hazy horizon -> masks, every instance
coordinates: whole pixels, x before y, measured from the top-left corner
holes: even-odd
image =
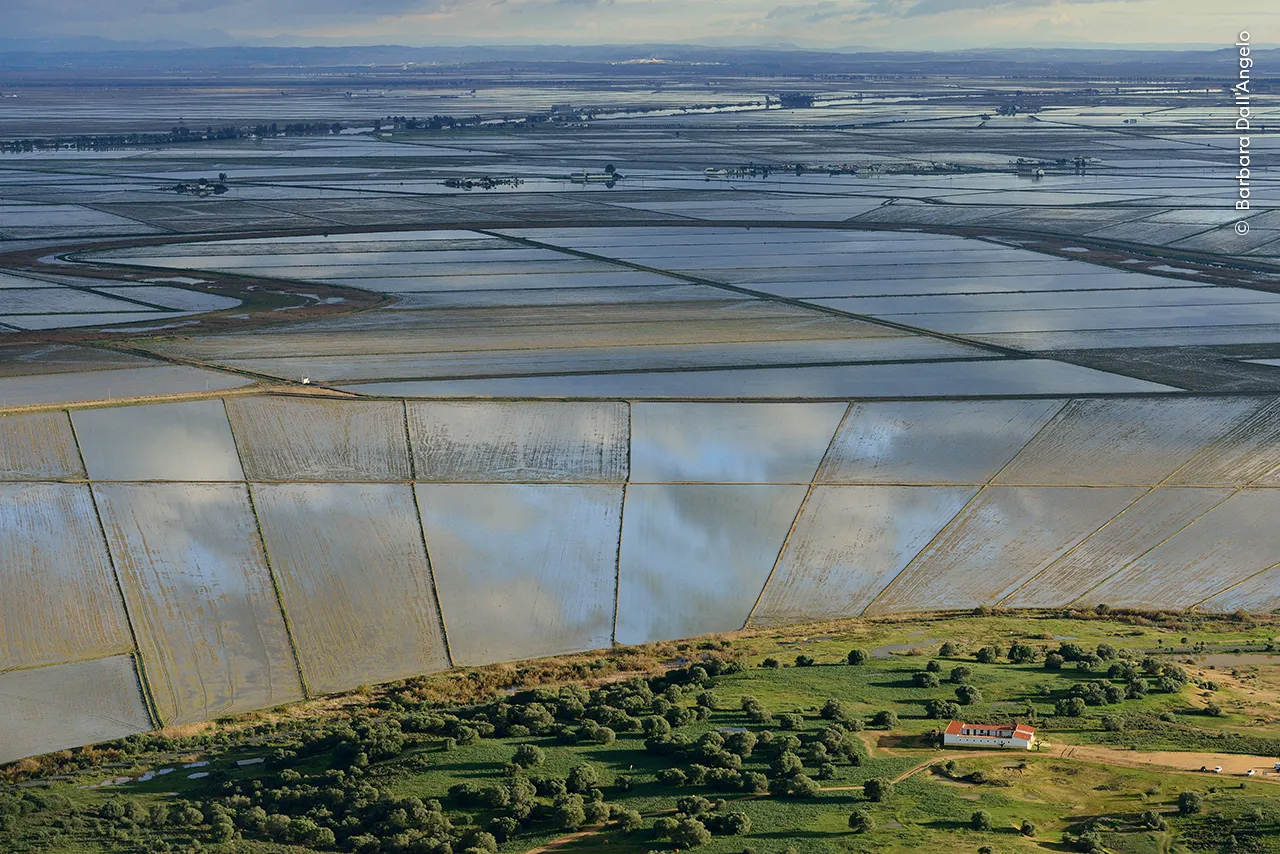
[[[45,43],[74,50],[112,42],[161,47],[290,46],[439,46],[688,44],[724,47],[791,47],[809,50],[853,50],[938,51],[1004,48],[1207,49],[1232,45],[1239,30],[1251,30],[1255,44],[1265,39],[1280,12],[1264,0],[1245,0],[1227,15],[1196,0],[778,0],[436,0],[375,0],[358,4],[345,0],[264,0],[115,0],[105,5],[82,0],[60,3],[55,20],[41,0],[11,0],[6,11],[6,43]]]

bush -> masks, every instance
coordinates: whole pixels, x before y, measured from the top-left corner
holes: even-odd
[[[693,848],[708,844],[712,838],[711,834],[703,823],[696,818],[686,817],[678,821],[672,830],[670,836],[671,841],[679,848]]]
[[[611,812],[609,806],[602,801],[596,800],[587,802],[584,806],[585,823],[591,825],[601,824],[610,818]]]
[[[823,719],[837,721],[844,720],[847,716],[846,710],[838,699],[827,699],[821,708],[820,715]]]
[[[780,663],[776,658],[768,657],[761,662],[760,667],[768,669],[777,669],[781,667]]]
[[[981,704],[983,700],[982,694],[977,687],[970,685],[961,685],[955,689],[955,693],[960,704],[965,705],[974,705]]]
[[[1059,670],[1063,667],[1065,660],[1061,654],[1055,652],[1051,652],[1046,655],[1044,662],[1045,669],[1054,670]]]
[[[803,774],[798,774],[790,779],[790,794],[796,797],[805,798],[815,798],[820,796],[821,792],[821,788],[816,781]]]
[[[985,664],[997,663],[1002,656],[1002,651],[1000,647],[996,646],[987,646],[981,648],[975,653],[975,657],[978,662]]]
[[[956,666],[950,672],[949,681],[955,684],[967,684],[972,675],[972,669],[966,666]]]
[[[958,654],[959,650],[958,646],[954,643],[949,641],[943,643],[940,648],[938,653],[940,657],[947,658],[953,657]]]
[[[751,822],[746,813],[735,811],[727,813],[718,819],[715,825],[716,832],[725,835],[745,835],[751,832]]]
[[[941,663],[936,660],[931,660],[925,665],[925,670],[932,673],[940,673],[942,669]]]
[[[869,661],[870,657],[868,653],[860,649],[852,649],[847,655],[846,661],[850,665],[864,665]]]
[[[796,730],[803,727],[803,717],[799,714],[785,713],[779,715],[777,719],[779,727],[784,730]]]
[[[538,746],[530,744],[522,744],[516,749],[512,762],[525,768],[531,768],[539,766],[544,762],[545,758],[543,751]]]
[[[682,813],[691,816],[698,816],[712,811],[713,807],[711,802],[705,798],[699,795],[690,795],[676,799],[676,809],[678,813]]]
[[[1021,824],[1020,828],[1020,832],[1023,836],[1030,837],[1034,837],[1037,832],[1036,826],[1028,820],[1024,820]]]
[[[558,827],[565,830],[576,830],[586,822],[585,804],[580,794],[567,794],[557,797],[553,805],[553,818]]]
[[[937,674],[926,671],[921,671],[913,674],[912,678],[916,687],[925,688],[937,688],[941,684]]]
[[[656,773],[655,778],[659,784],[670,786],[682,786],[686,784],[688,780],[686,773],[681,769],[676,767],[662,768]]]
[[[883,802],[893,793],[893,785],[890,781],[883,778],[871,778],[864,783],[863,790],[864,796],[869,800],[873,802]]]
[[[1035,648],[1027,644],[1021,643],[1015,643],[1010,648],[1008,656],[1010,661],[1014,663],[1029,663],[1035,661],[1037,654]]]
[[[972,814],[970,821],[970,828],[976,831],[990,831],[992,828],[992,819],[990,814],[984,810],[978,810]]]
[[[572,768],[566,780],[567,791],[571,793],[584,793],[599,786],[600,782],[594,768],[588,765],[579,765]]]
[[[959,706],[955,702],[944,700],[937,699],[926,702],[926,710],[929,718],[940,720],[948,720],[953,719],[959,716]]]
[[[866,833],[874,830],[875,826],[874,821],[869,813],[865,810],[860,809],[854,811],[850,816],[848,820],[848,825],[851,831],[855,833]]]
[[[1180,793],[1178,800],[1178,808],[1181,815],[1187,816],[1197,814],[1203,810],[1204,802],[1204,796],[1198,792],[1190,791]]]
[[[1070,697],[1058,700],[1055,705],[1055,715],[1067,717],[1079,717],[1085,714],[1087,705],[1084,699],[1080,697]]]
[[[1143,827],[1154,830],[1163,830],[1167,829],[1167,823],[1163,817],[1155,810],[1147,810],[1142,815],[1139,822]]]
[[[620,830],[624,832],[631,832],[640,828],[643,822],[642,816],[636,809],[619,809],[614,818]]]
[[[795,663],[797,667],[813,667],[816,663],[814,658],[808,655],[802,654],[796,656]]]
[[[876,713],[872,719],[872,724],[877,727],[892,728],[899,725],[899,719],[897,713],[891,710],[883,710]]]
[[[1204,713],[1209,716],[1218,717],[1223,716],[1223,710],[1218,704],[1210,702],[1204,707]]]

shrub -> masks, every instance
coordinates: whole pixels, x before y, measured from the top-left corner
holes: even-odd
[[[566,794],[557,797],[553,805],[553,817],[556,824],[559,828],[567,830],[575,830],[583,825],[586,821],[585,804],[580,794]]]
[[[893,793],[893,785],[890,781],[883,778],[871,778],[864,783],[863,790],[864,796],[869,800],[875,802],[883,802]]]
[[[1180,794],[1178,800],[1178,808],[1181,815],[1187,816],[1197,814],[1203,810],[1204,798],[1202,794],[1192,791],[1187,791]]]
[[[1058,700],[1055,705],[1055,714],[1059,716],[1072,717],[1080,717],[1086,712],[1087,705],[1084,699],[1080,697],[1071,697]]]
[[[785,713],[779,715],[777,719],[779,727],[784,730],[794,730],[802,728],[803,724],[803,717],[799,714]]]
[[[1065,660],[1061,654],[1052,651],[1045,656],[1044,665],[1045,669],[1055,670],[1059,670],[1063,667]]]
[[[941,663],[936,660],[931,660],[925,665],[925,670],[932,673],[940,673],[942,669]]]
[[[992,819],[990,814],[984,810],[978,810],[972,814],[970,821],[970,827],[976,831],[990,831],[992,828]]]
[[[805,654],[796,655],[795,663],[797,667],[813,667],[816,663],[814,658]]]
[[[870,814],[865,810],[860,809],[854,811],[850,816],[848,820],[848,825],[851,831],[855,833],[866,833],[874,830],[875,824]]]
[[[594,769],[588,765],[579,765],[572,768],[566,780],[566,787],[569,793],[584,793],[591,789],[597,788],[600,784],[599,778]]]
[[[715,824],[716,832],[725,835],[745,835],[751,832],[751,823],[748,815],[740,811],[735,811],[724,814]]]
[[[944,700],[937,699],[928,701],[925,708],[930,719],[947,720],[956,718],[959,714],[959,706],[955,702]]]
[[[847,655],[846,661],[850,665],[865,665],[869,660],[870,656],[864,650],[858,649],[852,649]]]
[[[791,778],[790,792],[793,796],[803,798],[814,798],[819,797],[821,793],[821,789],[817,782],[803,774],[798,774]]]
[[[949,676],[949,680],[953,683],[958,684],[967,684],[972,674],[971,668],[964,666],[957,666],[952,669]]]
[[[1155,810],[1147,810],[1142,815],[1139,822],[1143,827],[1154,830],[1163,830],[1167,829],[1167,823],[1163,817]]]
[[[913,674],[913,681],[916,686],[922,688],[936,688],[941,684],[937,674],[926,671],[920,671]]]
[[[983,700],[982,694],[977,687],[970,685],[961,685],[955,689],[955,693],[960,704],[965,705],[974,705],[981,704]]]
[[[584,806],[585,823],[591,825],[601,824],[610,818],[610,807],[602,801],[598,800],[588,801]]]
[[[530,744],[522,744],[516,750],[513,759],[514,763],[525,768],[531,768],[539,766],[544,762],[545,758],[543,751],[538,746]]]
[[[643,822],[641,815],[637,810],[624,808],[619,810],[614,816],[620,830],[624,832],[630,832],[640,828]]]
[[[876,713],[873,717],[872,724],[877,727],[892,728],[899,725],[899,719],[897,713],[891,710],[883,710]]]
[[[686,773],[680,768],[672,767],[660,769],[656,774],[655,778],[659,784],[670,786],[682,786],[686,784],[688,780]]]
[[[768,657],[761,662],[760,667],[768,669],[776,669],[780,668],[780,663],[776,658]]]
[[[693,848],[708,844],[712,838],[711,834],[703,823],[696,818],[686,817],[678,821],[672,830],[670,836],[671,841],[679,848]]]
[[[837,721],[844,720],[847,716],[846,711],[840,701],[836,699],[827,699],[821,708],[820,715],[823,719]]]
[[[712,811],[713,807],[711,802],[705,798],[699,795],[689,795],[676,799],[676,809],[678,813],[682,813],[691,816],[698,816]]]
[[[958,654],[959,650],[957,645],[954,643],[949,641],[943,643],[940,648],[938,653],[940,657],[948,658],[953,657]]]
[[[975,654],[975,657],[978,662],[986,664],[997,663],[1002,656],[1002,651],[1000,647],[996,646],[988,646],[980,648]]]
[[[1205,714],[1210,716],[1219,717],[1223,715],[1223,710],[1218,704],[1210,702],[1205,706],[1204,711]]]
[[[1034,647],[1024,643],[1014,643],[1010,648],[1008,656],[1010,661],[1014,663],[1026,663],[1033,662],[1037,657],[1037,653]]]

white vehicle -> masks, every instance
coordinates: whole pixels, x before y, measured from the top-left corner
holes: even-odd
[[[1215,766],[1213,770],[1212,769],[1212,773],[1218,774],[1222,773],[1223,768],[1219,765],[1220,766]]]
[[[1245,772],[1245,776],[1246,776],[1250,777],[1255,776],[1255,769],[1249,769]]]

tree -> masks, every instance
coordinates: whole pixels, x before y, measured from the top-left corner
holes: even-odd
[[[949,676],[949,680],[953,683],[958,684],[964,684],[968,682],[972,674],[971,668],[964,666],[957,666],[952,669]]]
[[[1155,810],[1147,810],[1142,815],[1140,819],[1140,824],[1144,827],[1154,830],[1163,830],[1167,829],[1167,823],[1163,817]]]
[[[871,778],[864,783],[863,790],[864,796],[869,800],[875,802],[883,802],[893,793],[893,783],[883,778]]]
[[[1036,659],[1037,655],[1035,648],[1026,643],[1015,643],[1010,648],[1008,656],[1010,661],[1014,663],[1027,663],[1032,662]]]
[[[939,650],[939,656],[945,658],[954,657],[959,651],[958,646],[954,643],[949,641],[942,644]]]
[[[1065,660],[1063,656],[1056,652],[1052,652],[1045,655],[1044,665],[1045,669],[1052,670],[1059,670],[1063,667]]]
[[[871,721],[874,726],[886,728],[892,728],[899,725],[899,719],[897,713],[891,710],[883,710],[876,713]]]
[[[800,654],[796,656],[795,663],[796,667],[810,667],[815,666],[816,660],[811,656],[804,654]]]
[[[610,818],[610,807],[602,801],[590,801],[584,804],[584,819],[586,824],[593,825],[601,824]]]
[[[978,810],[972,814],[970,822],[971,829],[978,831],[990,831],[992,828],[992,819],[990,814],[984,810]]]
[[[846,711],[842,703],[836,699],[832,698],[826,700],[820,711],[820,715],[823,719],[836,721],[843,720],[847,717]]]
[[[619,828],[625,833],[631,832],[640,828],[643,822],[641,815],[637,810],[622,808],[614,816]]]
[[[922,688],[936,688],[941,684],[937,674],[926,671],[919,671],[913,674],[913,681],[916,686]]]
[[[816,781],[804,774],[797,774],[790,779],[790,794],[796,797],[805,798],[814,798],[819,796],[821,792],[821,788]]]
[[[847,663],[850,665],[863,665],[867,663],[870,657],[866,651],[859,649],[852,649],[847,655]]]
[[[1071,697],[1058,700],[1055,705],[1055,714],[1060,716],[1071,717],[1080,717],[1086,712],[1087,705],[1084,699],[1080,697]]]
[[[1219,717],[1223,715],[1223,710],[1218,704],[1211,702],[1206,705],[1204,710],[1205,714],[1210,716]]]
[[[708,844],[712,838],[711,834],[703,823],[694,817],[687,817],[677,821],[675,828],[671,832],[671,841],[679,848],[693,848]]]
[[[581,795],[575,794],[567,794],[556,798],[553,807],[553,815],[556,825],[562,829],[569,830],[575,830],[583,825],[586,821],[585,806]]]
[[[678,798],[676,802],[676,808],[677,812],[692,816],[698,816],[712,811],[713,807],[712,803],[705,798],[699,795],[690,795]]]
[[[594,768],[588,765],[579,765],[571,769],[566,781],[566,789],[572,793],[584,793],[599,786],[600,782]]]
[[[869,812],[862,809],[857,809],[851,814],[848,821],[848,825],[851,831],[855,833],[866,833],[874,830],[875,826],[874,821]]]
[[[976,660],[981,663],[986,664],[996,663],[1002,657],[1002,651],[1000,647],[996,646],[987,646],[979,649],[975,655]]]
[[[539,766],[544,762],[545,758],[543,751],[538,746],[531,744],[522,744],[516,750],[513,759],[514,763],[524,768],[531,768]]]
[[[1023,836],[1030,837],[1034,837],[1037,832],[1037,826],[1028,820],[1024,820],[1021,824],[1020,828],[1020,832]]]
[[[775,776],[780,777],[785,777],[792,776],[801,772],[803,768],[803,764],[799,756],[790,751],[783,751],[777,758],[771,766]]]
[[[958,717],[959,713],[959,707],[957,703],[945,700],[937,699],[926,702],[926,710],[928,715],[931,719],[944,720],[949,720]]]
[[[751,832],[751,823],[749,817],[741,811],[734,811],[726,814],[717,822],[716,832],[726,835],[745,835]]]
[[[968,685],[960,685],[955,690],[956,695],[960,704],[965,705],[976,705],[983,703],[983,698],[980,691],[976,686]]]
[[[1187,816],[1197,814],[1203,810],[1204,800],[1203,795],[1198,792],[1192,791],[1185,791],[1180,794],[1178,800],[1178,808],[1181,815]]]

